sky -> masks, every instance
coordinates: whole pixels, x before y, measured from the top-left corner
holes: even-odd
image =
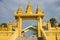
[[[28,0],[0,0],[0,24],[4,22],[5,23],[9,23],[11,21],[12,22],[16,22],[14,15],[14,12],[15,10],[16,12],[21,5],[24,13],[26,11],[27,3],[28,5]],[[42,11],[44,11],[45,16],[44,17],[43,21],[46,22],[51,18],[53,17],[57,19],[58,22],[60,22],[60,0],[30,0],[31,6],[32,4],[33,12],[36,12],[37,5],[39,5]],[[23,23],[23,28],[25,28],[27,26],[32,25],[36,25],[37,22],[34,20],[35,21],[31,20],[26,20],[28,21],[24,20]]]
[[[27,7],[27,5],[29,0],[0,0],[0,24],[4,22],[4,23],[8,23],[11,22],[9,21],[16,22],[14,15],[14,11],[17,11],[20,6],[22,6],[23,12],[25,12]],[[39,5],[42,11],[44,11],[45,16],[44,17],[43,21],[46,22],[51,18],[53,17],[57,19],[58,22],[60,22],[60,17],[59,19],[60,15],[60,0],[30,0],[31,6],[32,4],[33,12],[36,12],[37,5]],[[30,20],[31,22],[27,21],[26,22],[24,19],[23,24],[25,23],[25,24],[29,22],[29,23],[34,25],[35,22],[36,25],[36,21]],[[33,22],[32,22],[32,21],[33,21]]]

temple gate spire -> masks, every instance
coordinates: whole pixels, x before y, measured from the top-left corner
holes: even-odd
[[[27,6],[26,13],[28,14],[32,14],[32,7],[30,3],[30,1],[29,1]]]

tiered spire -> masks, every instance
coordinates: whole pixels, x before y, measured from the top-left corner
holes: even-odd
[[[22,7],[19,7],[17,13],[23,14],[22,13]]]
[[[27,6],[26,13],[28,14],[32,14],[32,7],[30,3],[30,0]]]
[[[38,6],[37,5],[36,14],[38,14],[42,13],[41,8]]]

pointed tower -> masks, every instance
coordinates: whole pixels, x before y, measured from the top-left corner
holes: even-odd
[[[17,11],[18,14],[22,14],[22,7],[19,7]]]
[[[32,7],[30,3],[30,1],[27,6],[26,13],[28,14],[32,14]]]
[[[42,9],[38,6],[37,5],[36,14],[39,14],[44,13],[40,10]]]
[[[15,13],[14,15],[16,20],[17,20],[18,33],[18,35],[21,39],[22,35],[22,20],[37,20],[38,22],[37,21],[38,26],[37,30],[38,30],[37,34],[38,32],[38,37],[41,37],[42,33],[41,35],[41,30],[40,30],[42,27],[42,22],[44,15],[39,7],[39,5],[36,10],[36,14],[32,14],[33,12],[32,11],[32,7],[30,3],[30,1],[27,6],[26,13],[26,14],[23,13],[22,15],[22,8],[18,8],[18,13],[17,11],[18,14]]]

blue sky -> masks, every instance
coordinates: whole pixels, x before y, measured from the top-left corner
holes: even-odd
[[[17,11],[18,7],[22,6],[23,10],[24,13],[26,11],[26,7],[28,3],[28,0],[0,0],[0,23],[4,22],[9,23],[11,21],[16,22],[15,18],[14,17],[14,11]],[[60,17],[59,19],[60,15],[60,0],[30,0],[30,2],[33,8],[33,12],[37,11],[36,10],[37,4],[40,6],[42,11],[44,11],[45,16],[44,17],[44,21],[47,22],[50,18],[55,17],[59,23],[60,21]],[[29,23],[35,25],[33,24],[37,22],[35,21],[31,22],[27,21],[28,22],[23,21],[23,25],[25,22],[25,24]]]

